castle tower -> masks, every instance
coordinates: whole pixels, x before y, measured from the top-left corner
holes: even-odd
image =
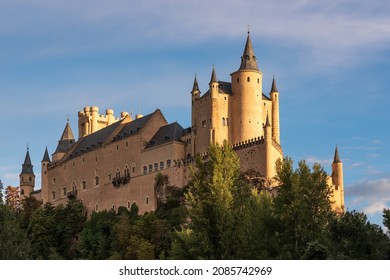
[[[212,73],[210,81],[209,86],[211,101],[210,120],[211,118],[210,125],[210,143],[212,144],[216,144],[219,140],[217,136],[218,136],[219,113],[218,106],[218,100],[219,84],[217,78],[216,72],[214,67],[213,65]]]
[[[69,118],[65,127],[65,128],[57,146],[56,150],[52,156],[53,161],[57,161],[60,160],[73,145],[75,141],[72,130],[69,123]]]
[[[257,59],[254,53],[249,32],[248,33],[246,43],[243,54],[241,58],[241,63],[239,69],[235,72],[231,74],[231,81],[232,93],[230,105],[231,134],[230,141],[232,144],[258,137],[263,135],[262,108],[262,72],[260,72],[257,63]]]
[[[29,153],[29,149],[27,147],[27,150],[24,162],[22,165],[22,170],[20,176],[19,174],[20,180],[20,192],[21,196],[29,196],[30,193],[34,191],[35,183],[35,175],[33,171],[33,167]]]
[[[334,203],[333,206],[334,210],[338,213],[343,213],[345,209],[344,198],[343,169],[343,165],[340,159],[337,146],[336,147],[335,149],[334,160],[332,164],[332,183],[334,187],[333,192],[333,199]]]
[[[191,93],[192,102],[190,103],[192,104],[191,109],[191,139],[192,137],[191,146],[191,154],[194,155],[195,153],[195,147],[197,131],[197,127],[196,125],[197,121],[196,106],[196,100],[200,98],[200,96],[201,92],[200,92],[198,83],[196,75],[195,76],[193,86]]]
[[[41,162],[41,186],[42,198],[48,199],[48,189],[49,185],[48,172],[48,166],[51,162],[47,148],[48,147],[46,147],[43,158]]]
[[[269,121],[268,112],[267,113],[266,121],[264,127],[265,148],[265,175],[266,179],[271,179],[274,175],[273,169],[275,163],[273,162],[272,151],[272,127]]]
[[[280,135],[279,114],[279,93],[276,84],[275,77],[273,77],[272,85],[271,87],[270,96],[272,103],[272,137],[279,145],[280,143]]]

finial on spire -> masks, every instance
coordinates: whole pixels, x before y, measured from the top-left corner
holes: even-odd
[[[247,30],[248,36],[250,33],[250,29],[251,25],[249,24],[248,23],[247,28],[248,32]]]
[[[67,114],[67,122],[69,123],[70,116],[71,115]]]

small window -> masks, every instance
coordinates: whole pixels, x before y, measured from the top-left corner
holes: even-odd
[[[29,177],[29,181],[31,182],[32,181],[32,177]]]
[[[171,161],[169,158],[167,161],[167,168],[170,168],[171,166]]]
[[[98,162],[98,158],[96,156],[95,161]]]
[[[54,200],[56,197],[55,191],[52,191],[52,199]]]
[[[164,169],[164,163],[162,160],[160,163],[160,170]]]
[[[99,184],[99,177],[97,176],[95,176],[95,185],[98,186]]]
[[[127,207],[130,211],[131,207],[131,202],[129,201],[127,201]]]
[[[126,142],[125,146],[128,147],[128,142]]]
[[[149,203],[149,198],[148,195],[145,199],[145,202],[147,206]]]
[[[21,195],[24,195],[24,189],[21,189]]]
[[[82,189],[85,190],[86,190],[86,181],[84,181],[86,180],[82,181]]]
[[[63,196],[65,197],[67,193],[66,188],[65,186],[63,189]]]
[[[143,166],[143,174],[146,174],[147,172],[147,166]]]
[[[247,77],[247,82],[250,82],[250,77]]]
[[[153,171],[153,167],[151,163],[148,168],[148,171],[149,173]]]
[[[119,145],[118,146],[117,144],[116,149],[119,150]]]
[[[116,208],[115,204],[112,204],[112,210],[115,211],[116,209]]]
[[[203,128],[206,127],[206,120],[202,120],[202,126]]]
[[[237,78],[237,83],[239,83],[239,78]]]
[[[258,77],[257,79],[257,83],[259,84],[260,83],[260,79]]]
[[[155,163],[154,166],[154,171],[158,171],[158,163]]]
[[[125,166],[125,168],[124,173],[125,177],[129,176],[130,174],[128,166]]]
[[[75,162],[71,163],[74,165],[72,166],[75,166]]]
[[[226,121],[224,117],[222,119],[222,126],[226,126]]]
[[[98,204],[95,204],[95,211],[97,212],[99,209]]]
[[[136,171],[136,167],[134,163],[132,166],[132,173],[135,173]]]

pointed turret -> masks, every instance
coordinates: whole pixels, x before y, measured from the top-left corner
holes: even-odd
[[[270,92],[270,96],[272,103],[272,118],[273,122],[272,131],[272,137],[276,142],[280,144],[280,137],[279,116],[279,93],[277,88],[275,76],[273,76],[273,78]]]
[[[332,201],[334,201],[332,205],[332,209],[337,213],[341,214],[345,211],[344,196],[344,192],[343,171],[343,165],[340,159],[337,144],[336,146],[334,156],[334,160],[332,164],[332,177],[331,175],[332,180],[333,190],[332,197]]]
[[[72,130],[69,123],[69,120],[67,120],[67,123],[64,130],[60,140],[59,139],[58,144],[56,150],[53,155],[53,161],[56,161],[62,158],[63,155],[74,145],[75,141]]]
[[[20,189],[21,195],[27,196],[34,190],[35,182],[35,175],[33,171],[33,165],[32,165],[30,156],[29,152],[29,148],[27,148],[27,150],[24,162],[22,165],[22,170],[19,176],[20,178]]]
[[[27,147],[27,150],[24,162],[22,165],[22,170],[21,174],[34,174],[33,170],[33,166],[31,162],[30,153],[29,155],[29,150]]]
[[[257,64],[257,60],[253,50],[252,43],[250,37],[250,33],[248,30],[248,34],[247,38],[246,43],[243,54],[241,58],[241,64],[239,70],[255,70],[259,71],[258,65]]]
[[[278,90],[276,84],[275,76],[273,76],[273,79],[270,93],[277,92],[278,92]]]
[[[199,87],[196,75],[195,76],[193,86],[191,93],[193,97],[197,98],[200,97],[200,93],[201,93],[199,89]]]
[[[218,83],[217,77],[214,65],[213,66],[212,73],[209,85],[211,85],[213,83]]]
[[[333,165],[335,163],[341,163],[340,157],[339,156],[337,144],[335,150]]]
[[[51,162],[50,159],[49,154],[47,148],[48,147],[46,147],[43,158],[41,162]]]

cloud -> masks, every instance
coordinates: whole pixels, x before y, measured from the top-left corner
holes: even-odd
[[[310,156],[305,157],[305,161],[309,164],[315,164],[317,163],[321,165],[321,166],[325,166],[327,167],[331,165],[332,164],[332,160],[328,158],[326,159],[322,159],[317,157],[313,155],[308,155]]]
[[[369,214],[373,214],[380,213],[385,208],[390,208],[390,177],[371,180],[365,180],[359,181],[353,184],[346,187],[345,192],[346,199],[348,199],[352,205],[346,206],[348,207],[352,206],[361,208],[365,213]]]
[[[157,43],[159,47],[165,44],[191,45],[200,41],[214,39],[243,37],[247,23],[251,25],[251,31],[258,39],[271,44],[277,42],[284,47],[304,47],[302,54],[305,59],[309,57],[314,58],[313,63],[328,65],[347,63],[355,63],[363,59],[369,59],[368,55],[357,55],[368,49],[385,49],[390,41],[390,19],[388,15],[390,8],[388,1],[314,1],[303,0],[291,1],[284,0],[259,2],[255,0],[240,1],[240,4],[227,5],[225,1],[211,1],[206,0],[192,1],[133,1],[119,0],[109,2],[101,0],[83,0],[76,3],[63,0],[57,0],[54,6],[51,1],[46,0],[26,1],[20,0],[4,6],[0,15],[0,33],[21,38],[27,38],[35,43],[29,45],[32,54],[47,55],[56,55],[69,52],[87,52],[93,48],[128,48],[144,46],[151,47]],[[45,43],[38,42],[39,39],[44,39]],[[39,48],[38,53],[35,48]]]

